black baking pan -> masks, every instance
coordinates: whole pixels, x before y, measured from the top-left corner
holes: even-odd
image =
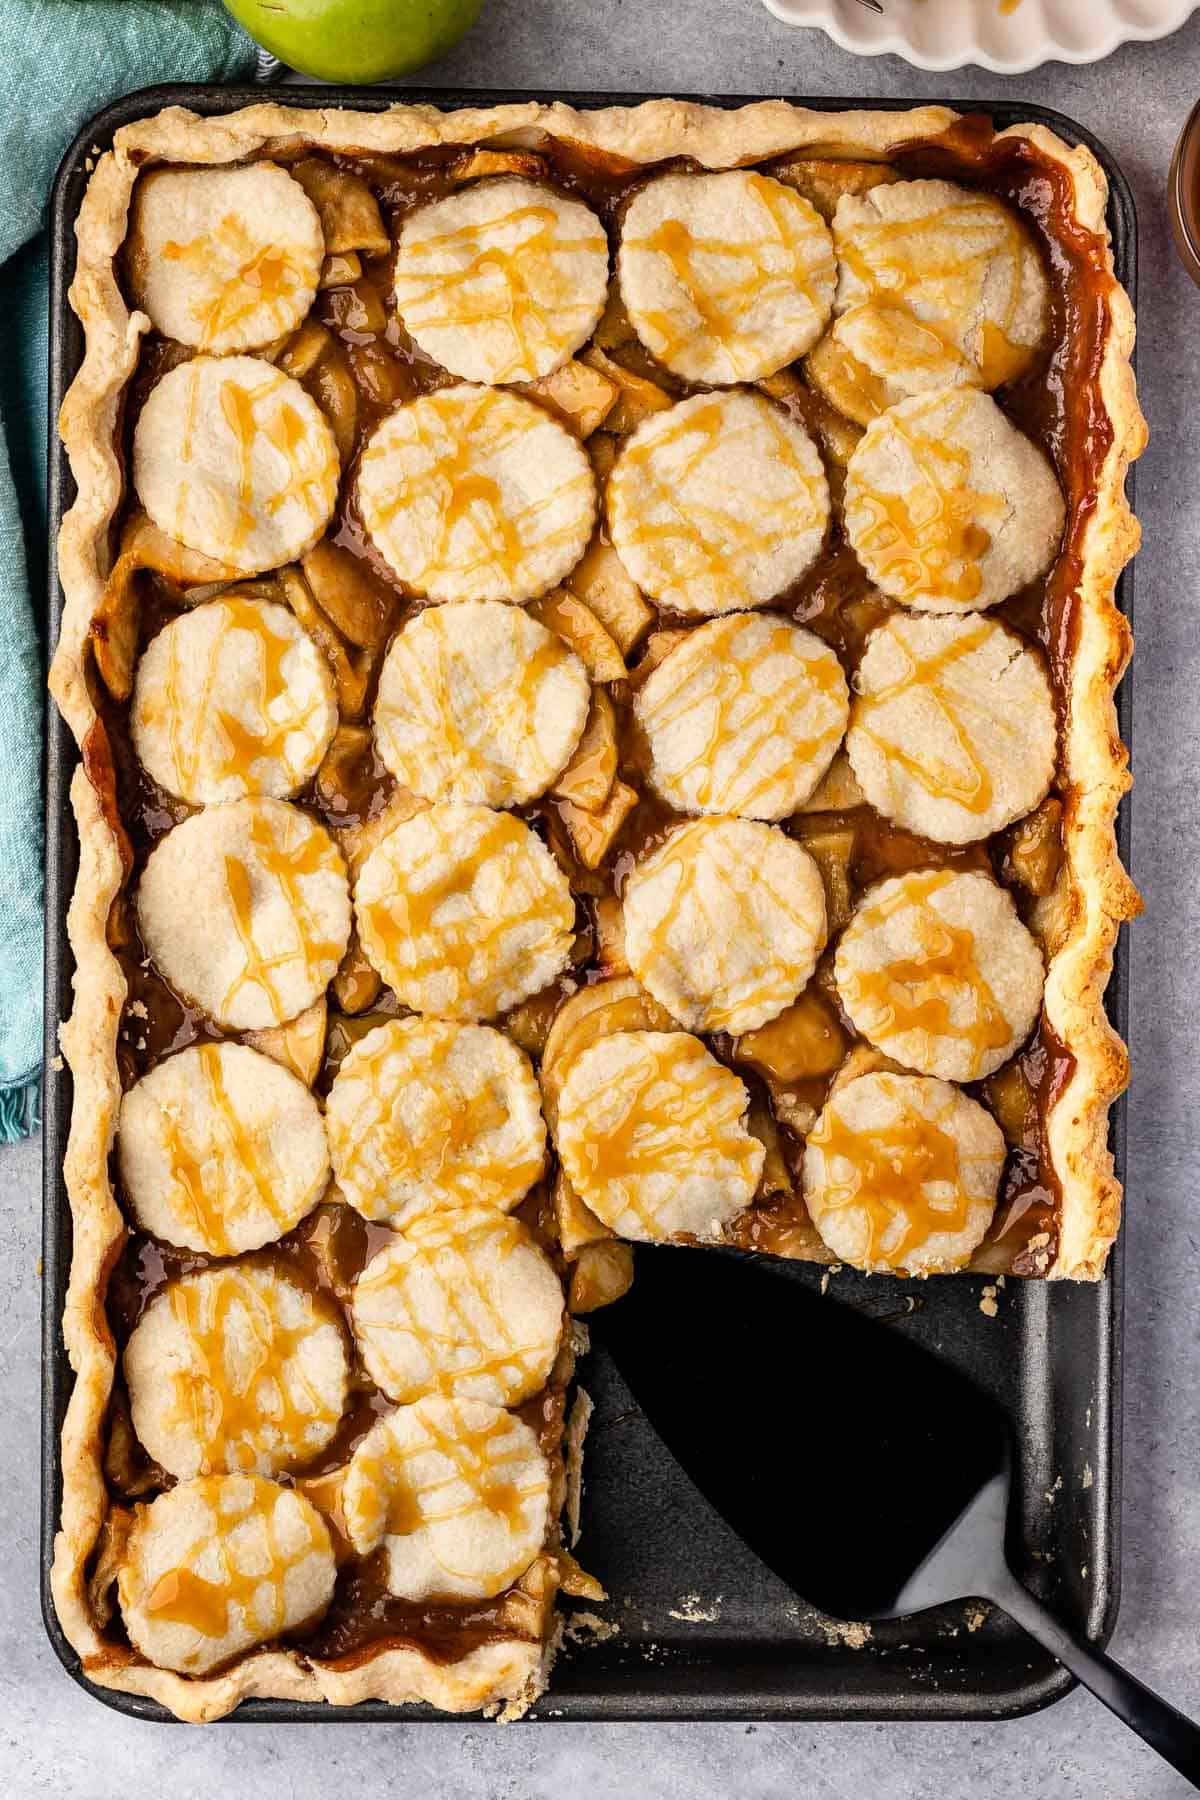
[[[874,1627],[865,1640],[806,1608],[724,1525],[665,1451],[601,1347],[584,1362],[582,1376],[596,1406],[587,1444],[582,1559],[608,1589],[612,1637],[568,1645],[532,1718],[578,1720],[918,1720],[1001,1718],[1031,1712],[1063,1695],[1072,1684],[1069,1674],[1003,1616],[962,1605]],[[837,1299],[886,1317],[959,1365],[999,1399],[1014,1421],[1021,1454],[1014,1486],[1020,1575],[1076,1633],[1101,1646],[1113,1631],[1119,1596],[1122,1246],[1118,1241],[1104,1279],[1096,1284],[1009,1280],[994,1318],[980,1310],[985,1278],[964,1276],[922,1283],[837,1274]],[[71,1254],[70,1212],[61,1173],[71,1110],[72,1079],[57,1057],[57,1028],[70,1011],[72,964],[64,924],[79,857],[67,789],[78,755],[66,727],[52,708],[47,732],[46,1003],[42,1498],[43,1613],[50,1639],[68,1672],[99,1700],[130,1715],[164,1722],[171,1716],[148,1699],[116,1694],[88,1682],[58,1623],[49,1590],[49,1568],[60,1509],[59,1438],[72,1378],[59,1329]],[[82,357],[82,332],[65,299],[75,264],[74,222],[94,159],[119,126],[175,103],[212,116],[264,100],[263,89],[176,86],[140,91],[109,107],[82,132],[60,166],[52,203],[50,532],[49,640],[56,639],[62,602],[53,545],[74,490],[53,421]],[[1074,122],[1044,107],[957,102],[958,110],[987,112],[999,126],[1041,120],[1070,143],[1087,143],[1107,172],[1116,273],[1132,297],[1136,289],[1136,217],[1128,183],[1104,146]],[[300,88],[282,95],[291,106],[383,108],[397,99],[449,108],[558,97],[580,107],[636,103],[646,95]],[[446,1719],[431,1708],[367,1702],[352,1709],[257,1699],[231,1715],[237,1721]],[[803,1371],[780,1368],[768,1373],[779,1386],[782,1418],[803,1434]],[[1114,1025],[1126,1034],[1128,959],[1121,942],[1107,999]],[[797,102],[818,109],[907,107],[912,102],[825,98]],[[796,1458],[801,1480],[820,1481],[821,1445],[800,1440]],[[1124,1177],[1125,1107],[1119,1101],[1111,1119],[1117,1174]],[[1127,679],[1117,700],[1123,738],[1130,741],[1132,693]],[[820,1269],[796,1263],[787,1273],[806,1287],[823,1280]],[[1123,804],[1117,838],[1128,865],[1131,821]],[[1127,615],[1132,607],[1132,578],[1124,572],[1117,594]],[[755,97],[697,96],[733,108]]]

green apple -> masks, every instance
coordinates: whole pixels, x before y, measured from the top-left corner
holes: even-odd
[[[224,0],[228,9],[261,46],[300,72],[334,83],[361,84],[377,83],[405,75],[444,54],[457,43],[477,18],[483,0]]]

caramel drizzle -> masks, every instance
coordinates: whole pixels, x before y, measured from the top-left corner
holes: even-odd
[[[189,1142],[181,1119],[165,1109],[160,1109],[161,1140],[169,1163],[171,1183],[184,1200],[198,1235],[212,1255],[232,1254],[229,1228],[259,1205],[282,1231],[292,1222],[274,1193],[280,1175],[268,1139],[255,1142],[230,1101],[222,1073],[220,1046],[204,1042],[196,1050],[211,1104],[207,1117],[215,1121],[221,1140],[219,1146],[202,1143],[198,1154]],[[212,1182],[205,1180],[204,1159],[217,1158]]]
[[[851,706],[851,728],[864,735],[887,760],[897,763],[930,797],[955,804],[974,817],[985,815],[994,803],[994,787],[988,768],[977,750],[970,720],[964,715],[950,685],[942,679],[954,666],[980,649],[995,628],[988,620],[980,618],[969,631],[963,632],[937,650],[924,656],[917,654],[905,639],[903,625],[890,618],[880,629],[888,634],[904,658],[901,673],[877,693],[856,695]],[[935,705],[951,736],[960,759],[958,768],[936,757],[928,740],[919,752],[911,752],[869,723],[873,718],[882,718],[889,704],[918,689]]]
[[[1025,258],[1034,255],[1016,218],[992,198],[965,194],[923,218],[868,221],[834,234],[838,257],[862,284],[869,299],[902,306],[940,335],[948,354],[968,354],[960,335],[966,322],[985,307],[1000,309],[1001,317],[981,320],[979,354],[971,359],[981,385],[990,391],[1013,377],[1028,360],[1029,349],[1012,341],[1020,303]],[[997,296],[997,271],[1007,265],[1010,280],[1002,297]]]
[[[304,1312],[299,1325],[285,1326],[272,1304],[269,1285],[280,1277],[227,1266],[172,1282],[167,1291],[168,1304],[186,1342],[187,1364],[171,1372],[172,1405],[164,1421],[169,1429],[186,1429],[203,1449],[202,1474],[251,1470],[265,1454],[277,1463],[304,1456],[314,1428],[333,1429],[339,1417],[306,1373],[299,1352],[320,1323],[313,1298],[297,1288]]]
[[[723,397],[715,396],[699,407],[679,407],[644,437],[636,437],[623,448],[620,465],[643,489],[637,517],[622,519],[624,539],[631,545],[652,547],[659,566],[671,570],[665,601],[699,583],[710,585],[715,602],[724,610],[757,606],[763,597],[750,586],[745,570],[776,547],[781,529],[803,530],[820,523],[824,510],[825,476],[804,468],[784,421],[767,401],[755,407],[755,424],[733,433]],[[741,486],[725,501],[698,502],[692,485],[707,459],[731,447],[731,436],[746,439],[762,425],[770,433],[772,458],[808,499],[809,518],[785,517],[778,496],[756,494]],[[664,468],[664,454],[679,451]]]
[[[583,235],[564,235],[562,218],[552,206],[531,201],[493,218],[422,236],[406,233],[396,271],[397,303],[407,329],[419,340],[424,329],[472,331],[491,327],[510,335],[508,359],[498,365],[492,378],[499,383],[533,378],[542,355],[559,352],[564,340],[576,337],[593,319],[592,307],[579,295],[575,257],[591,253],[607,258],[608,242],[600,228]],[[439,266],[433,270],[411,267],[414,256],[435,257]],[[497,240],[507,233],[514,238],[509,248]]]
[[[339,1178],[358,1193],[372,1189],[380,1154],[386,1157],[389,1182],[422,1181],[457,1202],[488,1201],[526,1193],[542,1170],[541,1153],[522,1159],[514,1157],[510,1114],[490,1081],[469,1091],[451,1065],[460,1033],[442,1022],[431,1022],[413,1043],[390,1030],[379,1045],[358,1048],[342,1079],[353,1083],[358,1100],[342,1136]],[[411,1133],[406,1118],[416,1112],[410,1090],[420,1084],[420,1135]]]
[[[660,777],[697,807],[736,813],[759,807],[796,766],[829,757],[841,736],[846,682],[833,653],[805,655],[795,649],[795,629],[781,620],[772,620],[765,643],[756,621],[737,617],[706,627],[703,645],[682,645],[663,662],[646,691],[639,718],[655,753],[655,739],[696,734],[699,747],[687,760],[676,761],[674,744],[663,742],[662,749],[672,760]],[[789,729],[797,715],[823,714],[828,721],[808,737],[794,742]]]
[[[898,1109],[891,1122],[864,1131],[847,1125],[834,1102],[827,1107],[806,1142],[823,1152],[823,1184],[817,1215],[853,1207],[865,1217],[869,1236],[862,1263],[902,1270],[907,1257],[936,1233],[961,1233],[970,1221],[971,1200],[965,1188],[958,1144],[952,1132],[942,1128],[959,1102],[954,1090],[932,1119],[905,1103],[890,1077],[877,1077]],[[839,1163],[848,1171],[840,1179],[836,1173]],[[938,1189],[936,1203],[930,1191]]]
[[[447,1403],[454,1421],[453,1432],[445,1430],[419,1401],[412,1410],[428,1435],[416,1443],[401,1445],[390,1431],[380,1437],[387,1447],[373,1452],[358,1451],[355,1462],[362,1479],[356,1507],[363,1535],[410,1535],[484,1511],[492,1515],[514,1535],[526,1525],[528,1509],[545,1491],[537,1479],[522,1486],[505,1472],[527,1460],[528,1452],[511,1414],[497,1408],[484,1426],[469,1429],[461,1409],[452,1401]],[[407,1466],[416,1458],[425,1457],[435,1448],[447,1464],[445,1473],[416,1486]],[[433,1531],[427,1546],[446,1574],[461,1580],[470,1580],[476,1571],[452,1568],[445,1560],[445,1542]],[[521,1552],[494,1579],[496,1592],[507,1586],[528,1567],[529,1556]]]
[[[887,426],[908,450],[915,479],[904,495],[871,489],[858,480],[853,501],[855,548],[866,557],[869,571],[880,584],[894,583],[905,603],[927,596],[969,607],[981,593],[983,576],[980,560],[993,542],[988,527],[1002,525],[1007,510],[1004,495],[975,491],[970,485],[970,452],[950,441],[970,400],[963,396],[948,407],[944,394],[932,396],[924,409],[939,414],[936,437],[921,431],[912,413],[905,420],[892,413]]]
[[[491,812],[454,844],[443,841],[434,853],[448,863],[439,872],[432,858],[421,872],[421,886],[412,875],[397,874],[395,890],[374,901],[358,901],[359,924],[365,947],[385,966],[401,971],[406,992],[440,973],[453,978],[453,993],[445,1005],[484,1004],[494,985],[512,970],[515,954],[526,959],[539,947],[523,937],[527,928],[541,923],[551,908],[558,914],[557,897],[530,851],[531,832],[522,822],[505,813]],[[494,858],[504,866],[503,900],[491,918],[484,915],[474,889],[484,866]],[[539,944],[553,928],[548,921]]]
[[[521,1342],[514,1335],[514,1319],[503,1310],[479,1263],[476,1250],[496,1251],[504,1261],[522,1253],[534,1253],[527,1233],[516,1220],[498,1215],[461,1217],[442,1212],[409,1229],[404,1236],[412,1254],[400,1265],[386,1252],[364,1271],[355,1288],[356,1308],[362,1299],[384,1301],[388,1317],[375,1310],[361,1315],[378,1350],[386,1343],[414,1341],[427,1363],[428,1375],[420,1391],[449,1393],[481,1380],[495,1381],[503,1394],[514,1398],[528,1392],[544,1366],[548,1346],[545,1341]],[[397,1369],[391,1353],[384,1349],[391,1370]]]
[[[264,377],[251,389],[237,375],[223,380],[218,388],[218,405],[232,438],[238,473],[236,494],[208,479],[206,497],[225,512],[224,533],[234,563],[264,514],[272,516],[290,503],[299,506],[314,525],[328,513],[335,460],[330,433],[308,423],[286,395],[274,408],[268,404],[291,382],[289,376],[263,363]],[[186,543],[189,483],[186,477],[193,461],[195,433],[200,413],[202,373],[214,363],[194,358],[189,368],[175,507],[174,537]],[[278,454],[280,485],[272,493],[256,495],[254,450],[263,435]]]
[[[233,922],[243,949],[244,965],[223,997],[221,1012],[226,1015],[235,999],[246,986],[263,990],[280,1021],[289,1016],[290,1001],[280,992],[279,973],[301,963],[306,982],[328,969],[331,973],[341,959],[344,945],[318,937],[318,918],[306,901],[300,885],[302,879],[342,872],[341,859],[328,836],[299,813],[290,815],[282,842],[267,816],[256,810],[251,816],[248,828],[255,859],[249,865],[231,853],[224,857],[226,885]],[[267,957],[260,952],[254,939],[255,887],[272,878],[279,883],[295,928],[293,945]],[[293,815],[301,832],[297,843],[289,842]]]
[[[739,1081],[714,1062],[700,1042],[684,1033],[667,1033],[660,1043],[637,1039],[637,1062],[626,1062],[617,1078],[590,1093],[578,1108],[571,1154],[585,1194],[620,1196],[620,1209],[605,1199],[605,1215],[618,1221],[622,1210],[632,1214],[650,1237],[663,1236],[658,1216],[674,1197],[668,1188],[652,1204],[648,1179],[660,1175],[684,1176],[722,1165],[744,1178],[749,1193],[756,1143],[745,1130],[746,1094]]]
[[[240,596],[228,596],[214,603],[212,612],[221,623],[199,677],[199,696],[187,692],[197,679],[194,669],[180,667],[180,631],[168,628],[169,647],[164,706],[173,765],[181,792],[195,792],[204,751],[213,749],[214,728],[221,744],[213,773],[216,780],[238,779],[243,792],[252,791],[255,766],[261,761],[279,760],[292,782],[304,774],[303,752],[317,741],[321,704],[319,694],[301,712],[296,710],[296,696],[284,670],[285,658],[298,647],[292,639],[273,630],[266,606]],[[229,709],[212,703],[225,653],[234,632],[248,634],[259,673],[258,716],[250,726]],[[298,763],[290,748],[297,735],[301,740],[301,759]],[[194,728],[184,735],[189,719]],[[282,701],[289,704],[280,717]],[[233,654],[242,659],[240,647]]]
[[[590,467],[583,461],[575,474],[544,495],[521,503],[516,488],[506,491],[480,464],[481,455],[501,460],[532,435],[524,404],[485,388],[474,390],[459,386],[425,395],[394,412],[363,451],[362,474],[388,471],[399,450],[404,459],[404,472],[393,475],[390,490],[371,497],[359,487],[367,530],[376,536],[402,513],[424,540],[421,567],[405,571],[405,579],[420,592],[447,575],[464,582],[484,571],[517,588],[526,559],[575,539],[580,511],[569,496],[592,494]],[[560,524],[546,518],[560,510],[564,516]]]
[[[867,901],[857,914],[856,927],[879,928],[902,915],[916,929],[920,952],[913,958],[897,957],[876,968],[866,969],[839,964],[839,983],[848,1012],[873,1041],[919,1036],[928,1045],[943,1040],[968,1046],[972,1060],[970,1079],[978,1077],[991,1052],[1007,1049],[1012,1039],[1011,1025],[978,964],[974,933],[947,920],[932,903],[939,892],[953,887],[959,877],[944,869],[908,875],[889,896]],[[969,1017],[956,1017],[966,1007]]]
[[[727,351],[732,379],[738,381],[758,374],[762,335],[745,316],[753,309],[795,320],[801,299],[814,314],[825,310],[814,290],[813,275],[824,268],[832,278],[833,266],[825,229],[809,205],[792,190],[770,178],[753,172],[745,180],[761,207],[756,221],[762,228],[739,240],[697,236],[678,219],[665,219],[641,236],[625,235],[622,248],[665,260],[685,304],[638,308],[638,327],[652,352],[669,366],[692,346],[699,333]]]
[[[553,634],[546,631],[530,654],[525,647],[526,615],[513,608],[503,622],[509,634],[508,655],[484,666],[457,637],[453,616],[440,607],[422,615],[419,628],[401,632],[390,650],[386,702],[376,713],[377,733],[386,740],[392,767],[403,784],[417,791],[443,791],[447,784],[473,777],[485,789],[497,781],[508,783],[520,767],[537,757],[543,784],[559,772],[541,753],[537,734],[539,705],[545,683],[566,664],[570,652]]]
[[[308,1556],[327,1548],[328,1540],[318,1517],[309,1506],[298,1508],[305,1536],[295,1549],[285,1550],[279,1541],[275,1516],[282,1492],[265,1480],[251,1480],[245,1502],[231,1508],[227,1483],[217,1476],[197,1484],[209,1490],[206,1496],[215,1516],[213,1529],[200,1535],[187,1547],[177,1565],[160,1575],[143,1603],[148,1616],[163,1623],[187,1626],[205,1638],[222,1638],[231,1630],[231,1610],[240,1609],[244,1630],[258,1642],[282,1632],[287,1618],[285,1585],[288,1574]],[[252,1518],[261,1525],[261,1536],[242,1567],[235,1559],[231,1535]],[[211,1580],[196,1573],[196,1566],[210,1549],[216,1549],[220,1567],[219,1580]]]
[[[165,262],[177,264],[208,283],[219,283],[215,296],[207,300],[199,295],[190,302],[188,312],[200,328],[200,349],[207,349],[221,336],[239,326],[261,308],[267,309],[271,328],[262,333],[266,339],[279,334],[295,321],[298,297],[308,291],[298,265],[303,261],[299,245],[274,242],[261,244],[236,213],[227,213],[200,237],[183,242],[166,241],[159,252]]]
[[[730,856],[709,824],[701,822],[677,829],[638,873],[654,881],[658,917],[647,929],[642,967],[666,972],[675,991],[698,998],[692,946],[698,941],[712,947],[719,964],[723,946],[734,940],[744,952],[757,951],[758,970],[742,969],[736,984],[728,976],[720,982],[725,999],[705,998],[703,1030],[713,1032],[729,1029],[731,1020],[753,1007],[772,1017],[795,998],[798,985],[793,964],[783,951],[766,941],[754,902],[769,903],[806,943],[814,938],[813,924],[793,895],[782,892],[760,867],[739,863]],[[730,923],[730,902],[737,921]]]

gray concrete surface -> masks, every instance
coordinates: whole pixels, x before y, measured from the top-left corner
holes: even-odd
[[[1174,137],[1200,91],[1200,18],[1159,46],[1132,46],[1091,69],[1055,66],[1009,81],[977,71],[930,77],[893,60],[855,60],[815,33],[787,30],[752,0],[492,0],[472,37],[426,79],[447,84],[843,95],[1022,97],[1073,113],[1109,143],[1134,183],[1141,215],[1141,388],[1155,438],[1139,473],[1145,544],[1138,571],[1135,864],[1149,914],[1133,931],[1132,1034],[1136,1070],[1130,1133],[1124,1602],[1114,1652],[1180,1705],[1200,1714],[1200,1323],[1200,1203],[1194,1171],[1200,1123],[1200,983],[1196,846],[1200,845],[1200,296],[1177,266],[1164,221],[1163,190]],[[0,1529],[0,1794],[88,1800],[150,1795],[288,1800],[397,1793],[432,1800],[626,1800],[707,1800],[733,1793],[751,1800],[960,1800],[969,1795],[1044,1800],[1172,1800],[1191,1790],[1087,1697],[1077,1693],[1036,1718],[993,1726],[488,1726],[148,1727],[103,1710],[68,1682],[45,1641],[37,1605],[38,1147],[0,1150],[0,1367],[5,1385],[0,1430],[5,1529]]]

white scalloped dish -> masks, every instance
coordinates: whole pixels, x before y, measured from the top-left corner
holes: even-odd
[[[868,55],[894,53],[918,67],[941,72],[972,63],[1002,74],[1025,72],[1053,59],[1076,64],[1100,60],[1125,42],[1161,38],[1181,27],[1197,8],[1198,0],[1014,0],[919,0],[881,0],[882,16],[855,0],[763,0],[769,10],[786,24],[820,28],[842,48]]]

